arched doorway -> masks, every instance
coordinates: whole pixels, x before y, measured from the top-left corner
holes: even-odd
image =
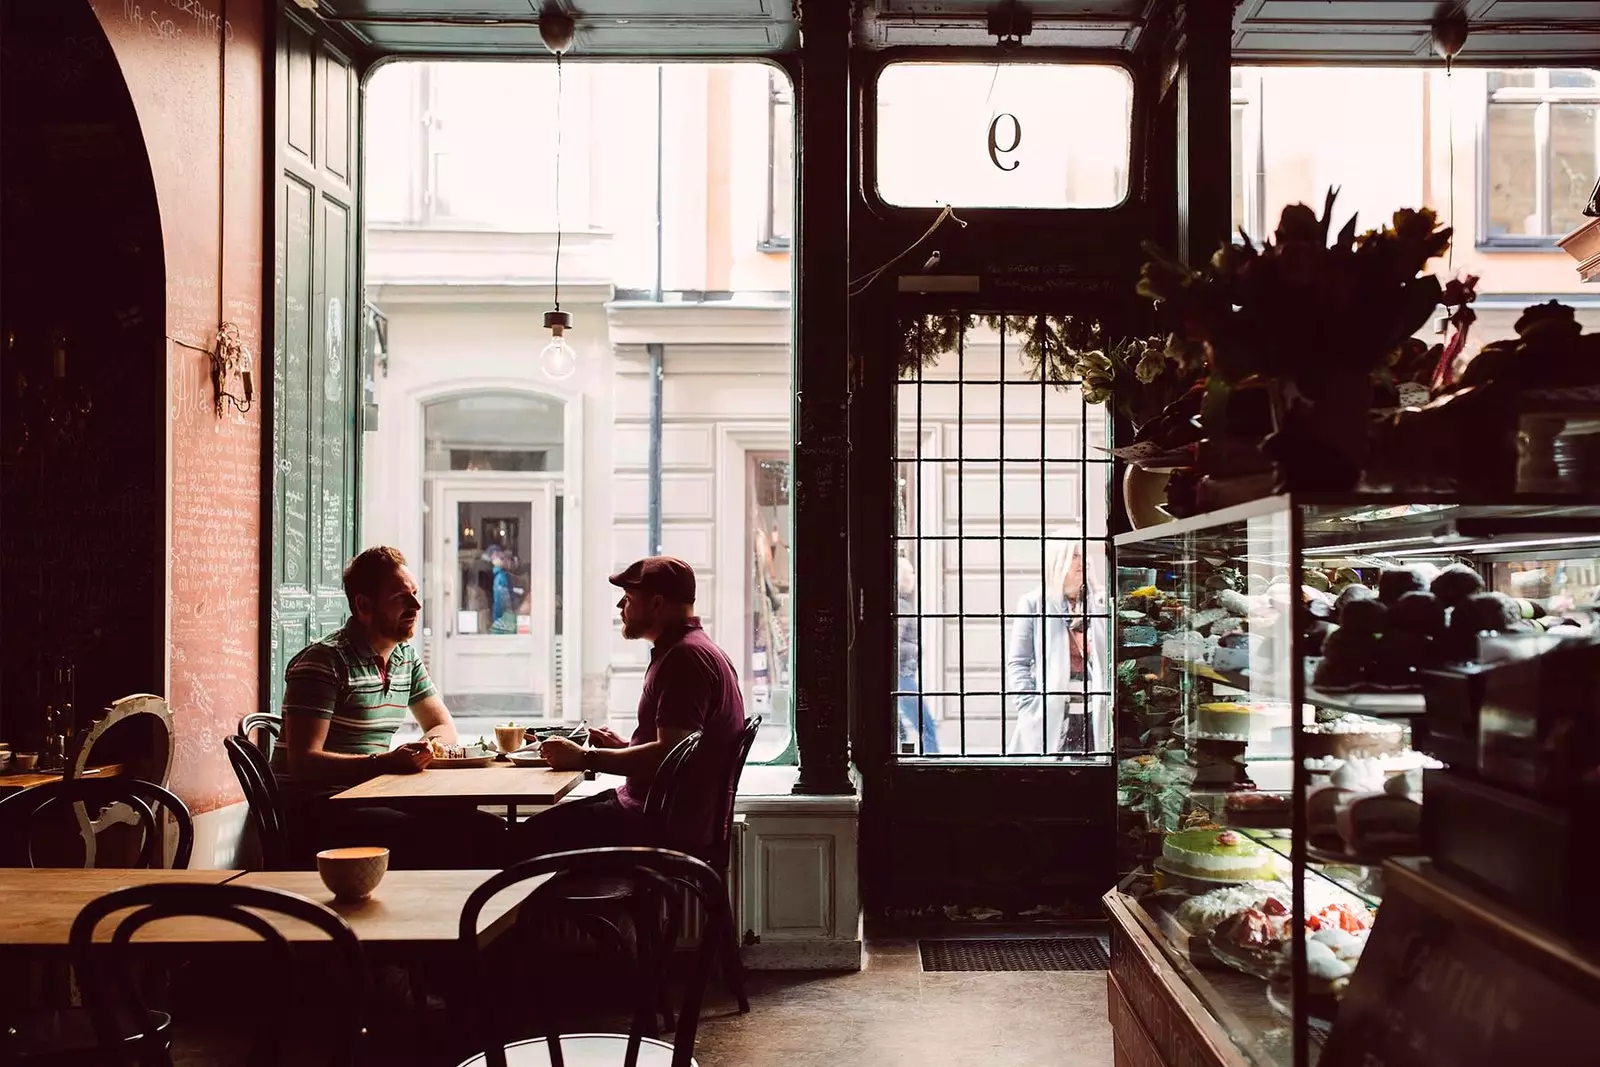
[[[429,667],[447,703],[469,733],[478,726],[470,720],[545,720],[562,718],[566,702],[565,521],[567,450],[566,404],[560,399],[521,391],[490,389],[429,400],[423,404],[424,594],[425,642]]]
[[[166,462],[167,458],[166,276],[159,206],[144,138],[122,70],[87,0],[32,4],[7,0],[0,8],[0,207],[0,287],[4,293],[0,390],[0,588],[0,629],[7,635],[0,661],[4,737],[21,750],[39,745],[45,731],[44,706],[53,699],[73,702],[80,724],[128,692],[164,692]]]

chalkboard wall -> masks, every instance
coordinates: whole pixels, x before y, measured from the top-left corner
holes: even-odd
[[[0,636],[0,735],[18,747],[37,743],[43,727],[38,667],[43,656],[67,656],[75,663],[80,721],[121,695],[163,690],[165,453],[165,284],[162,233],[150,166],[131,99],[110,47],[86,0],[42,4],[4,0],[0,7],[0,184],[0,282],[5,297],[0,316]]]

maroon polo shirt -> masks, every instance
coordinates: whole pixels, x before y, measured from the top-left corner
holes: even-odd
[[[695,758],[684,769],[685,776],[723,775],[744,727],[743,697],[735,669],[728,656],[705,634],[698,617],[689,617],[684,623],[663,632],[654,644],[638,707],[638,724],[629,744],[636,746],[656,740],[660,728],[703,732]],[[619,802],[628,809],[641,810],[650,785],[649,777],[631,776],[618,791]],[[706,802],[704,844],[715,839],[715,827],[724,814],[719,803]]]

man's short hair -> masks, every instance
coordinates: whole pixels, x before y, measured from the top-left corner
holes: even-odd
[[[386,580],[400,568],[406,566],[406,559],[398,549],[387,546],[375,546],[362,551],[349,562],[343,571],[342,582],[349,606],[353,613],[356,609],[356,597],[360,594],[376,600]]]

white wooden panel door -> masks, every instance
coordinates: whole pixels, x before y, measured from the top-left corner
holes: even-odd
[[[433,602],[440,605],[442,618],[435,621],[435,633],[442,632],[441,652],[434,670],[437,684],[454,711],[518,717],[547,717],[554,707],[555,529],[555,482],[547,479],[437,479],[433,507],[441,547],[439,567],[430,568],[430,578],[440,584]]]

